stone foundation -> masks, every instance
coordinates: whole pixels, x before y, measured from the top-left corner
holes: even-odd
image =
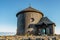
[[[60,40],[60,36],[19,36],[15,35],[17,36],[0,36],[0,40]]]

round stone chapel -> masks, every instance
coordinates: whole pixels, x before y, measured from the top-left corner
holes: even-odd
[[[46,17],[44,17],[43,13],[38,10],[35,9],[31,7],[29,7],[21,11],[16,14],[17,20],[17,31],[16,35],[23,35],[27,34],[38,35],[44,35],[42,34],[46,35],[44,34],[49,35],[51,34],[52,36],[54,34],[54,30],[55,24]],[[48,30],[48,31],[47,32],[47,30]]]

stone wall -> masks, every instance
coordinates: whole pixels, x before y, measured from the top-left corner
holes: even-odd
[[[43,16],[42,15],[42,14],[34,12],[25,12],[27,13],[22,13],[18,15],[17,20],[17,35],[23,35],[21,34],[27,33],[29,25],[32,24],[37,24]],[[33,22],[32,20],[33,18]]]
[[[26,31],[24,32],[27,32],[27,30],[30,24],[37,24],[40,20],[42,17],[43,16],[39,13],[33,12],[26,12],[25,15],[25,29]],[[34,19],[34,21],[31,20]]]
[[[60,36],[0,36],[0,40],[30,40],[28,39],[35,40],[60,40]]]
[[[25,30],[25,19],[24,14],[20,14],[19,16],[18,14],[17,21],[17,35],[21,35],[24,34]]]

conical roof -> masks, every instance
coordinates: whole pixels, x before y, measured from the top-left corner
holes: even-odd
[[[40,12],[40,11],[35,9],[31,7],[29,7],[21,11],[31,11]]]
[[[38,10],[35,9],[30,6],[30,7],[27,8],[19,12],[18,12],[16,16],[17,16],[21,13],[28,12],[37,12],[41,14],[42,14],[43,17],[43,13]]]

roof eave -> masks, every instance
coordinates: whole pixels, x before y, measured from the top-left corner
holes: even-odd
[[[16,15],[17,18],[18,16],[18,15],[23,13],[30,12],[34,12],[42,14],[42,16],[44,16],[43,13],[35,11],[20,11],[22,12],[18,12]]]

